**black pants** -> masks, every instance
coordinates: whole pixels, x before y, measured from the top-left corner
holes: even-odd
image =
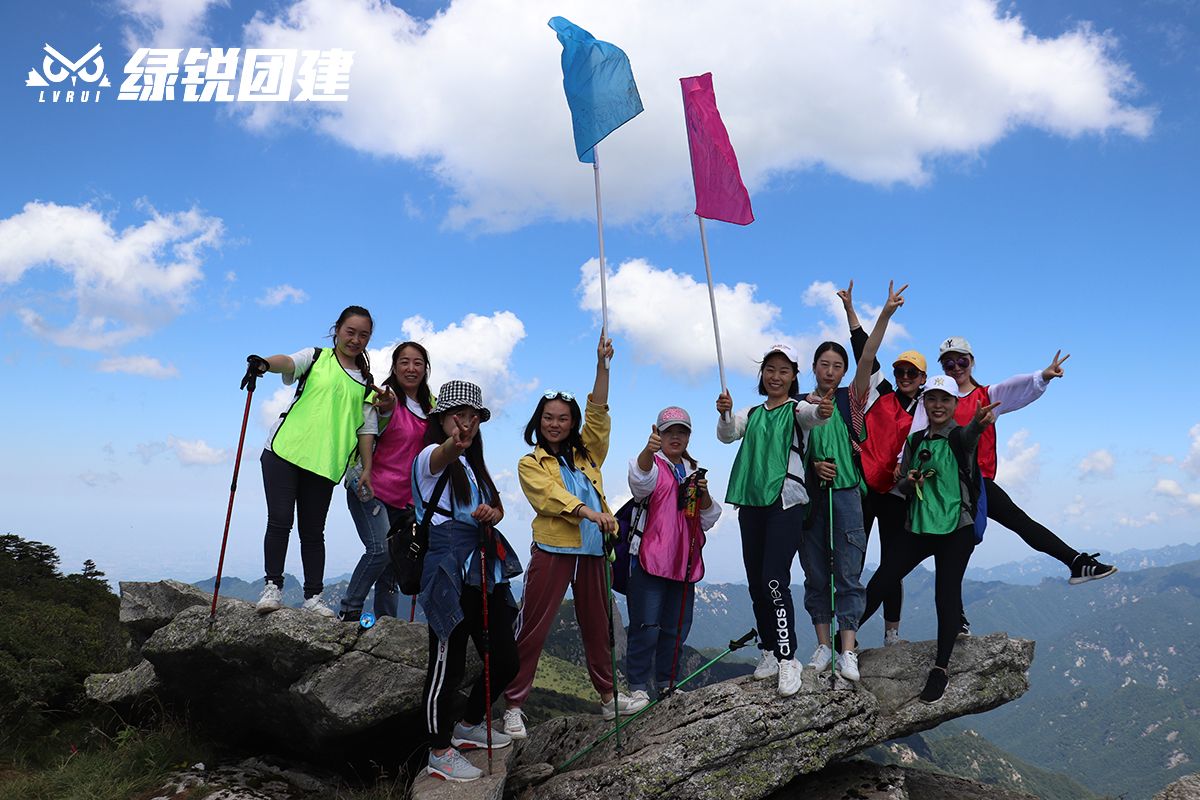
[[[482,659],[484,648],[484,633],[481,592],[477,587],[464,586],[460,602],[466,618],[451,631],[448,641],[440,642],[430,626],[429,631],[429,662],[423,696],[423,701],[432,749],[450,748],[453,729],[456,722],[454,703],[456,690],[465,672],[467,639],[473,640]],[[481,674],[471,690],[463,720],[470,725],[476,725],[485,720],[487,708],[496,701],[516,676],[519,668],[519,657],[513,633],[514,610],[495,593],[490,592],[488,598],[489,661],[491,677],[491,698],[486,698],[485,675]]]
[[[879,607],[886,592],[898,584],[919,564],[931,555],[935,558],[935,602],[938,624],[936,666],[946,669],[960,628],[960,616],[962,609],[962,579],[975,545],[974,525],[966,525],[950,534],[932,535],[902,531],[889,551],[888,557],[867,585],[865,607],[862,622],[870,618]]]
[[[759,636],[760,648],[774,651],[778,659],[796,659],[795,609],[790,588],[791,566],[798,553],[803,522],[804,506],[799,504],[785,510],[778,499],[771,507],[741,506],[738,513],[744,564]]]
[[[991,479],[985,477],[984,482],[987,495],[987,517],[995,521],[1016,533],[1033,549],[1049,555],[1070,567],[1079,553],[1067,545],[1051,531],[1032,519],[1012,501],[1008,494]]]
[[[335,482],[297,466],[268,450],[264,450],[260,459],[268,514],[264,545],[265,577],[282,589],[285,561],[292,525],[295,520],[300,541],[304,580],[304,595],[306,599],[322,592],[325,560],[324,528]]]
[[[864,529],[869,536],[873,520],[878,522],[881,564],[886,563],[889,551],[899,534],[904,532],[907,513],[907,500],[894,494],[877,492],[873,489],[868,489],[868,495],[863,504]],[[900,622],[903,599],[903,587],[901,583],[889,589],[885,594],[882,602],[885,622]]]

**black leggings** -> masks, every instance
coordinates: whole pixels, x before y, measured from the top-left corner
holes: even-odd
[[[484,647],[483,635],[482,592],[476,587],[464,586],[460,603],[466,618],[453,628],[447,642],[442,644],[429,626],[429,661],[423,695],[423,702],[432,748],[436,750],[450,747],[453,729],[456,722],[454,711],[456,691],[465,673],[467,639],[473,640],[482,659]],[[470,725],[477,725],[485,719],[487,708],[497,700],[516,676],[519,668],[519,657],[513,633],[514,610],[494,592],[489,592],[488,601],[489,664],[491,675],[491,697],[485,702],[486,685],[484,673],[480,675],[471,690],[463,720]]]
[[[325,560],[324,528],[335,482],[291,463],[269,450],[264,450],[260,459],[268,514],[264,544],[265,578],[283,589],[285,560],[294,519],[300,540],[304,580],[304,598],[309,598],[322,592]]]
[[[865,607],[862,622],[870,618],[879,607],[886,593],[901,582],[916,566],[931,555],[935,557],[935,602],[938,624],[936,667],[947,668],[960,626],[960,616],[962,608],[962,582],[964,573],[975,545],[974,524],[964,526],[950,534],[933,535],[925,534],[918,535],[905,530],[900,533],[882,564],[867,586]]]
[[[761,649],[773,651],[779,660],[796,659],[796,633],[794,604],[790,589],[791,566],[797,555],[803,522],[804,506],[799,504],[783,510],[781,499],[770,506],[741,506],[738,512],[743,558]]]
[[[893,494],[877,492],[873,489],[868,489],[868,494],[863,506],[864,529],[869,536],[873,519],[878,522],[880,549],[880,564],[886,563],[890,550],[899,534],[904,532],[907,513],[907,499]],[[903,600],[903,584],[899,583],[886,592],[882,602],[885,622],[900,622],[901,612]]]
[[[1079,553],[1066,544],[1051,531],[1032,519],[1012,501],[1008,494],[991,479],[984,477],[986,491],[988,519],[993,520],[1016,533],[1033,549],[1051,556],[1070,567]]]

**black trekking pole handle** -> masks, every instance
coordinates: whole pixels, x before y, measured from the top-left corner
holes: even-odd
[[[268,371],[270,366],[267,360],[257,355],[251,355],[247,356],[247,370],[245,375],[242,380],[239,388],[246,389],[251,393],[255,392],[257,378],[261,377]]]
[[[752,643],[757,641],[757,633],[755,629],[751,629],[748,633],[738,640],[731,640],[728,647],[729,651],[735,651],[747,646]]]

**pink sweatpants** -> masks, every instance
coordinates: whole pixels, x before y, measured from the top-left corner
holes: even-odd
[[[605,578],[606,560],[601,556],[575,556],[542,551],[534,543],[525,577],[523,602],[517,618],[516,641],[520,662],[520,671],[504,693],[508,707],[519,707],[524,704],[533,684],[538,661],[550,628],[566,594],[567,587],[572,586],[577,621],[581,632],[588,669],[594,687],[602,695],[613,691],[612,659],[608,631],[608,611]]]

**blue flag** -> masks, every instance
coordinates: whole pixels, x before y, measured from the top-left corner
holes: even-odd
[[[626,54],[615,45],[595,39],[590,33],[561,17],[553,17],[548,24],[556,32],[563,49],[562,57],[563,83],[573,122],[574,138],[579,161],[589,163],[594,162],[593,148],[609,134],[641,112],[643,108]]]

